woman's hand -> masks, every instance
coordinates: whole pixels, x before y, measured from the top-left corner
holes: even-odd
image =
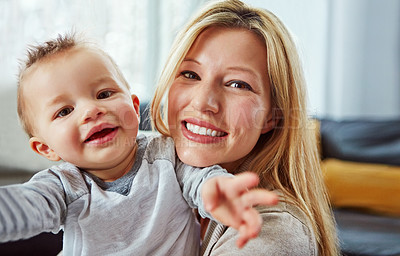
[[[236,245],[241,248],[251,239],[257,237],[262,225],[262,221],[258,211],[253,208],[253,206],[260,205],[275,205],[278,201],[278,196],[274,193],[265,189],[253,189],[259,184],[259,177],[254,173],[250,172],[246,172],[230,177],[215,177],[210,179],[203,185],[202,192],[202,197],[206,210],[218,221],[223,224],[235,228],[239,233],[239,238]]]

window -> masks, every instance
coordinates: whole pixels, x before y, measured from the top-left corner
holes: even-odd
[[[2,18],[0,24],[1,35],[0,40],[2,60],[0,64],[0,88],[9,87],[15,87],[18,70],[18,59],[23,58],[28,44],[35,44],[72,30],[84,33],[88,38],[93,39],[106,51],[112,56],[121,69],[131,86],[142,102],[150,100],[161,68],[164,62],[175,34],[189,18],[193,11],[205,1],[199,0],[188,1],[184,0],[121,0],[117,1],[109,0],[37,0],[33,1],[13,0],[1,0],[0,5],[0,14]]]

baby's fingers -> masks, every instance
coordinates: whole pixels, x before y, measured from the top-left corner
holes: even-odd
[[[277,194],[273,192],[263,189],[252,189],[242,195],[242,201],[247,203],[246,204],[250,207],[252,207],[258,205],[274,205],[278,203],[279,199]]]
[[[250,188],[257,186],[259,182],[259,178],[257,174],[250,172],[242,172],[244,173],[237,174],[230,185],[231,187],[231,191],[235,191],[239,193],[240,194],[247,191]]]
[[[262,220],[260,216],[259,215],[258,211],[252,208],[249,209],[244,212],[243,216],[243,220],[242,225],[238,228],[239,233],[239,237],[237,241],[237,245],[240,249],[241,248],[251,239],[257,237],[261,229],[262,224]]]
[[[204,184],[201,192],[205,209],[208,211],[212,211],[216,206],[219,202],[220,189],[218,185],[217,179],[213,178],[215,179],[210,179]]]

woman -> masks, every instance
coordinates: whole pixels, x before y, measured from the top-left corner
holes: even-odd
[[[255,172],[260,176],[260,186],[278,192],[281,201],[277,206],[257,207],[263,219],[263,227],[258,237],[252,240],[241,251],[234,246],[238,233],[234,230],[212,222],[209,226],[202,247],[202,255],[236,254],[243,255],[325,255],[330,256],[338,254],[335,227],[322,177],[314,133],[309,128],[305,101],[305,84],[299,58],[289,32],[278,18],[268,11],[250,7],[237,0],[229,0],[210,3],[193,18],[176,38],[166,65],[162,73],[152,104],[152,116],[155,128],[163,134],[174,139],[178,156],[185,163],[197,166],[219,164],[234,174],[247,170]]]

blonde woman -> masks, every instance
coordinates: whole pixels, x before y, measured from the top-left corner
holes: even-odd
[[[202,255],[323,255],[330,256],[338,254],[335,226],[322,177],[314,132],[309,128],[306,107],[304,78],[296,48],[288,31],[279,19],[267,10],[250,7],[238,0],[212,1],[200,11],[182,30],[174,42],[169,58],[161,75],[151,107],[151,113],[155,128],[163,134],[174,138],[177,155],[185,163],[196,166],[219,164],[233,174],[249,170],[258,174],[261,181],[260,186],[278,192],[281,200],[277,206],[257,207],[263,219],[262,229],[258,237],[252,240],[242,249],[238,249],[234,244],[238,234],[235,230],[213,222],[209,223],[202,247]]]

